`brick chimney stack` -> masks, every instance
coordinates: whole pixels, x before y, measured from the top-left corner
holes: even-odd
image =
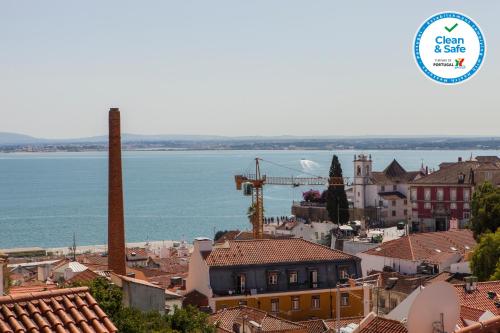
[[[123,203],[122,170],[121,159],[121,141],[120,118],[120,112],[118,108],[111,108],[109,112],[109,152],[108,163],[109,169],[108,182],[108,268],[117,274],[126,275],[125,250],[124,212]]]

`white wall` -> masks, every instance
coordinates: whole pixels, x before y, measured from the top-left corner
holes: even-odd
[[[7,269],[6,265],[4,263],[2,258],[0,256],[0,296],[3,296],[4,294],[4,269]]]
[[[466,261],[467,262],[460,262],[451,264],[450,268],[450,272],[453,273],[460,273],[471,274],[472,272],[470,268],[470,262]]]
[[[210,299],[212,296],[212,290],[210,285],[209,272],[209,268],[207,264],[203,258],[201,252],[206,251],[210,251],[212,248],[212,241],[208,239],[196,239],[194,242],[194,249],[189,263],[188,276],[186,280],[186,292],[196,290],[206,296]]]
[[[384,266],[389,266],[394,267],[395,271],[399,272],[403,274],[416,274],[419,262],[400,259],[394,258],[389,258],[381,256],[372,255],[365,253],[360,253],[356,255],[362,259],[361,264],[362,271],[364,276],[366,276],[368,271],[375,270],[382,271]]]

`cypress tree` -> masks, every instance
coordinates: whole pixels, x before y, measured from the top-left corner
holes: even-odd
[[[349,219],[349,208],[342,175],[342,169],[339,161],[337,155],[333,155],[332,161],[329,174],[330,182],[327,192],[327,209],[330,220],[335,223],[339,223],[341,225],[348,223]]]

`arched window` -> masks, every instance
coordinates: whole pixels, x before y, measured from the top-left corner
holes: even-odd
[[[357,176],[361,176],[361,166],[358,165],[357,168]]]

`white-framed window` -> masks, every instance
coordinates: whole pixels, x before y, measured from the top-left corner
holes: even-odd
[[[425,188],[424,191],[424,200],[426,201],[430,201],[431,199],[431,189],[429,188]]]
[[[294,284],[298,283],[298,275],[297,271],[290,271],[288,275],[289,279],[289,284]]]
[[[424,205],[424,209],[431,209],[431,203],[429,202],[425,202]]]
[[[450,209],[454,210],[457,209],[457,205],[456,202],[451,202],[450,205]]]
[[[418,207],[418,203],[416,202],[412,202],[412,208],[417,209]]]
[[[319,233],[317,232],[315,232],[315,237],[318,241],[319,237]]]
[[[271,285],[276,285],[278,282],[278,278],[279,274],[276,272],[269,272],[268,275],[268,284]]]
[[[311,299],[311,308],[314,309],[320,309],[320,296],[318,295],[313,295]]]
[[[278,298],[274,298],[272,299],[271,300],[271,312],[278,313],[279,311],[279,300]]]
[[[463,208],[466,209],[470,209],[470,206],[468,202],[466,202],[463,204]]]
[[[456,201],[457,193],[457,189],[455,188],[451,188],[450,191],[450,201]]]
[[[412,201],[416,201],[417,199],[417,188],[411,188],[411,199]]]
[[[470,217],[470,212],[466,211],[468,212],[464,211],[463,214],[463,218],[465,219],[469,219]]]
[[[300,297],[298,296],[292,296],[292,310],[296,311],[299,310],[300,310]]]
[[[344,266],[340,266],[342,267],[339,267],[339,278],[341,279],[345,279],[349,278],[348,267]]]
[[[444,199],[444,192],[443,188],[438,188],[436,194],[437,200],[439,201],[443,201]]]
[[[318,288],[318,271],[316,270],[310,270],[309,273],[309,280],[312,288]]]
[[[467,188],[463,190],[463,197],[465,202],[471,201],[470,200],[470,189]]]
[[[341,306],[348,306],[349,304],[349,293],[341,293]]]

